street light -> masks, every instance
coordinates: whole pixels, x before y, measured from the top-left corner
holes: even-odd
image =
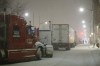
[[[45,24],[48,24],[48,22],[45,22]]]
[[[43,24],[47,25],[48,24],[47,20],[46,22],[43,22],[39,23],[40,25]]]
[[[28,17],[29,15],[29,13],[25,13],[25,16]]]
[[[90,34],[93,35],[93,33]]]
[[[51,30],[51,21],[47,20],[48,21],[40,22],[39,23],[39,28],[42,30]]]
[[[86,25],[83,25],[83,28],[86,28]]]
[[[82,23],[85,24],[85,21],[83,19]]]
[[[79,11],[82,12],[84,11],[84,8],[80,7],[82,8],[79,8]]]

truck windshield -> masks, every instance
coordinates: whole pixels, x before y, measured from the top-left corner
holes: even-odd
[[[30,26],[27,27],[28,35],[32,35],[32,37],[35,33],[34,32],[34,27]]]

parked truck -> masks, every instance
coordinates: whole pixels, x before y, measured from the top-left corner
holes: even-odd
[[[7,14],[7,16],[4,12],[3,14],[0,14],[0,63],[9,62],[15,62],[22,61],[31,60],[35,58],[37,59],[41,59],[42,54],[41,50],[42,50],[41,46],[42,47],[41,45],[37,46],[36,43],[38,39],[39,33],[39,29],[37,28],[32,29],[32,26],[30,25],[26,25],[27,22],[21,17],[16,15]]]
[[[46,22],[45,24],[45,22],[40,25],[39,32],[39,36],[40,42],[42,42],[45,46],[45,53],[46,57],[52,57],[53,55],[53,47],[51,43],[51,25],[50,21]]]
[[[75,33],[74,29],[70,26],[68,25],[70,24],[52,24],[52,44],[55,50],[58,50],[60,48],[66,48],[64,49],[69,50],[71,47],[72,46],[75,44]]]
[[[51,43],[51,30],[39,30],[39,36],[40,42],[44,44],[45,46],[45,53],[46,57],[52,57],[53,55],[53,47]]]

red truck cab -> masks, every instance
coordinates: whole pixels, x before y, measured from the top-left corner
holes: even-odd
[[[37,50],[35,47],[35,43],[37,40],[38,34],[37,36],[38,32],[36,29],[36,27],[33,32],[33,33],[31,32],[29,26],[26,25],[26,22],[22,17],[14,15],[7,15],[1,14],[0,17],[0,61],[5,61],[5,60],[10,62],[21,61],[32,59],[36,56]]]

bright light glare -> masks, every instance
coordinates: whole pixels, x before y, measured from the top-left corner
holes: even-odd
[[[83,19],[82,23],[85,24],[85,21]]]
[[[29,13],[25,13],[26,18],[28,15],[29,17]]]
[[[48,24],[48,22],[45,22],[45,24]]]
[[[83,25],[83,28],[86,28],[86,25]]]
[[[99,27],[100,26],[97,26],[97,30]]]
[[[79,11],[82,12],[84,11],[84,8],[79,8]]]
[[[93,35],[93,33],[90,34]]]

